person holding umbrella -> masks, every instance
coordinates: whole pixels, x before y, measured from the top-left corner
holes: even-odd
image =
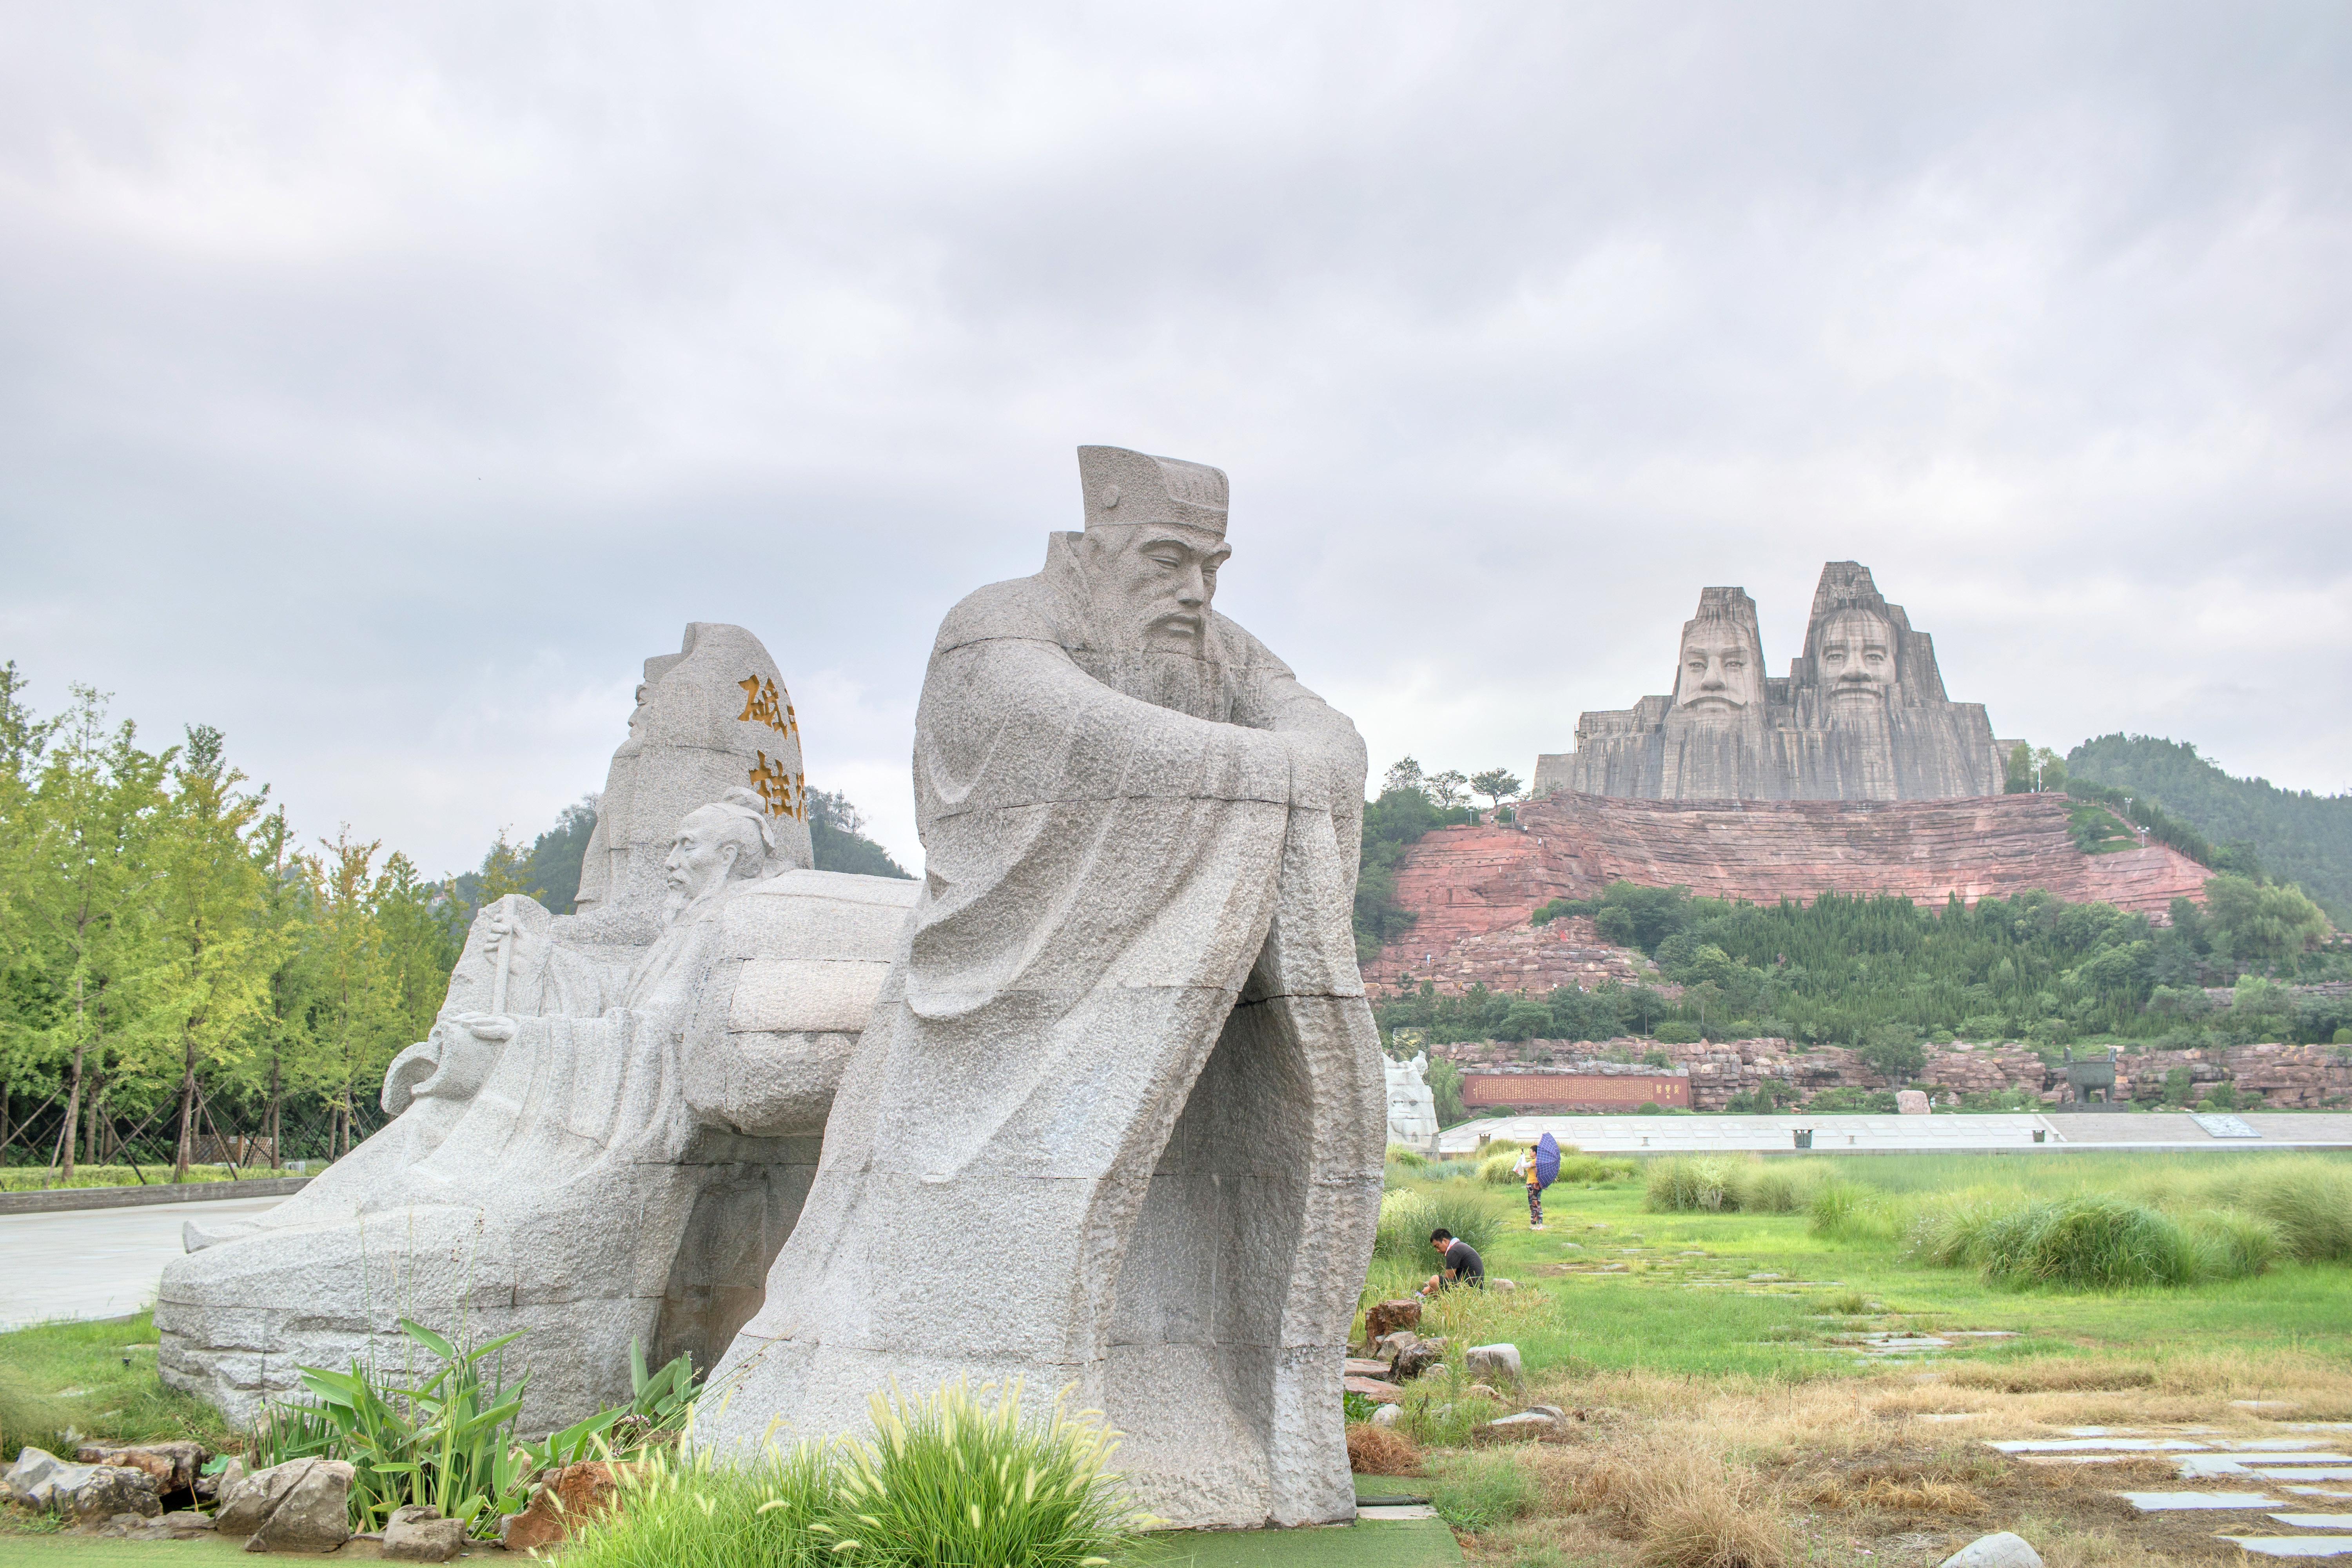
[[[1532,1230],[1541,1231],[1545,1228],[1541,1197],[1542,1190],[1558,1178],[1560,1152],[1554,1135],[1548,1131],[1541,1134],[1534,1149],[1523,1152],[1516,1169],[1526,1184]]]

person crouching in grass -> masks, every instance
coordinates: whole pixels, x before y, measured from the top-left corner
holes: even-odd
[[[1442,1268],[1420,1288],[1419,1294],[1427,1297],[1454,1286],[1484,1288],[1485,1270],[1481,1256],[1465,1242],[1457,1239],[1444,1227],[1432,1230],[1428,1240],[1440,1256]]]

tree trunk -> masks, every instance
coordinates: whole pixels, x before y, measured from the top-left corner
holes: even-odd
[[[185,1183],[192,1158],[194,1128],[194,1120],[195,1099],[195,1050],[193,1031],[184,1031],[184,1075],[180,1091],[180,1138],[173,1180],[173,1184]]]
[[[270,1070],[267,1129],[270,1142],[269,1157],[272,1169],[282,1169],[285,1163],[282,1143],[281,1113],[282,1101],[279,1053],[273,1049]]]
[[[70,1072],[68,1097],[64,1124],[62,1180],[69,1185],[74,1174],[74,1135],[79,1124],[83,1062],[88,1041],[84,1037],[85,1017],[84,979],[78,972],[75,981],[76,1044]]]

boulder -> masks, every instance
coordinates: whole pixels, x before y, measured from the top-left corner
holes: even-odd
[[[247,1468],[241,1458],[231,1457],[225,1461],[220,1470],[211,1475],[199,1474],[194,1484],[194,1494],[201,1500],[216,1500],[224,1496],[247,1475]]]
[[[1516,1384],[1520,1379],[1522,1368],[1520,1354],[1514,1343],[1496,1343],[1468,1348],[1466,1354],[1467,1370],[1475,1376]]]
[[[1381,1404],[1370,1417],[1371,1425],[1387,1427],[1397,1426],[1402,1418],[1401,1407],[1395,1404]]]
[[[1925,1091],[1906,1089],[1897,1091],[1895,1098],[1898,1113],[1905,1115],[1928,1115],[1931,1111],[1929,1098]]]
[[[67,1462],[39,1448],[28,1446],[24,1447],[0,1481],[9,1499],[27,1507],[46,1510],[53,1505],[59,1479],[86,1468]]]
[[[177,1538],[163,1526],[161,1519],[143,1515],[134,1511],[123,1511],[110,1515],[93,1515],[74,1528],[73,1533],[114,1539],[170,1540]]]
[[[464,1521],[442,1517],[437,1510],[430,1505],[410,1504],[394,1510],[383,1531],[382,1556],[390,1560],[437,1563],[454,1560],[461,1553],[467,1535]]]
[[[508,1552],[523,1552],[557,1545],[566,1540],[572,1526],[612,1513],[618,1506],[617,1468],[603,1461],[576,1463],[558,1470],[534,1491],[524,1511],[502,1519],[499,1541]],[[1367,1381],[1349,1379],[1349,1386]]]
[[[1376,1358],[1362,1358],[1350,1356],[1343,1360],[1343,1376],[1385,1377],[1390,1370],[1389,1362]]]
[[[1391,1378],[1395,1381],[1409,1380],[1424,1374],[1443,1363],[1447,1342],[1444,1338],[1414,1339],[1399,1348],[1390,1363]]]
[[[1343,1380],[1344,1390],[1383,1404],[1392,1404],[1402,1398],[1402,1390],[1395,1384],[1382,1380],[1364,1377],[1349,1376]]]
[[[193,1492],[196,1478],[209,1455],[203,1446],[192,1441],[171,1441],[131,1446],[95,1443],[80,1445],[76,1457],[81,1463],[136,1468],[154,1477],[161,1493]]]
[[[1422,1304],[1418,1300],[1403,1299],[1380,1301],[1366,1310],[1366,1337],[1368,1342],[1376,1344],[1383,1337],[1398,1330],[1417,1328],[1421,1319]]]
[[[154,1477],[141,1469],[109,1465],[68,1463],[43,1450],[27,1446],[5,1475],[6,1496],[25,1506],[70,1516],[84,1526],[102,1526],[118,1514],[128,1513],[143,1519],[161,1516],[160,1493]]]
[[[331,1552],[342,1544],[351,1535],[348,1521],[349,1495],[355,1478],[355,1467],[343,1461],[303,1458],[251,1473],[231,1488],[224,1488],[215,1523],[220,1534],[247,1536],[247,1552]]]
[[[1980,1537],[1945,1560],[1939,1568],[2043,1568],[2042,1559],[2024,1539],[2013,1532],[2002,1531]]]
[[[59,1511],[70,1511],[78,1521],[86,1522],[110,1521],[126,1513],[143,1520],[161,1517],[160,1489],[154,1478],[142,1470],[107,1465],[72,1468],[87,1471],[75,1483],[59,1487]]]
[[[191,1510],[170,1512],[162,1516],[157,1523],[175,1539],[188,1539],[214,1531],[216,1527],[213,1516]]]

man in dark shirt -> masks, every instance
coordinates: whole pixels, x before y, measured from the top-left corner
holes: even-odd
[[[1448,1230],[1441,1227],[1433,1231],[1429,1238],[1433,1247],[1441,1255],[1441,1271],[1422,1287],[1422,1294],[1429,1294],[1454,1285],[1483,1288],[1485,1277],[1483,1261],[1478,1253],[1466,1243],[1454,1237]]]

